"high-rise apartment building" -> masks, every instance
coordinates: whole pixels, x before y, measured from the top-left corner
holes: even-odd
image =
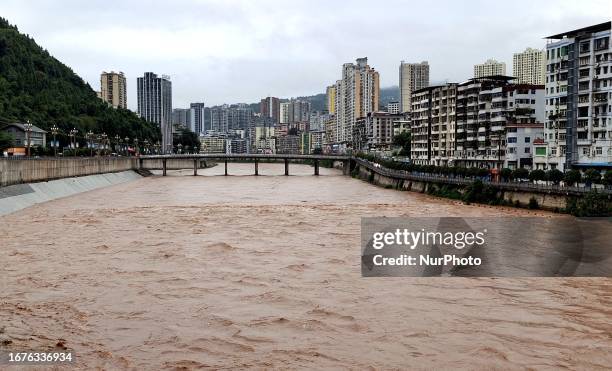
[[[242,103],[240,104],[216,106],[210,109],[210,123],[211,128],[205,130],[211,130],[220,133],[226,133],[232,130],[247,130],[252,120],[253,116],[252,109],[248,107],[248,105]],[[268,117],[266,120],[271,121],[272,119]]]
[[[513,142],[518,135],[518,128],[528,129],[528,135],[523,132],[530,142],[538,137],[542,140],[541,127],[545,118],[544,109],[544,89],[543,85],[517,84],[511,84],[512,77],[496,76],[474,78],[457,86],[456,125],[456,149],[453,164],[468,167],[476,167],[497,168],[513,166],[518,167],[532,167],[532,156],[530,145],[520,153],[514,153],[507,157],[507,142]]]
[[[162,136],[162,152],[167,153],[172,152],[172,85],[169,76],[158,77],[154,72],[145,72],[143,77],[137,78],[137,88],[138,112],[139,116],[150,122],[160,125]]]
[[[547,37],[549,41],[546,47],[547,70],[546,75],[546,108],[545,143],[536,146],[535,167],[546,169],[561,169],[593,167],[604,169],[612,167],[612,79],[611,21]]]
[[[279,111],[279,119],[278,123],[285,124],[289,124],[299,122],[309,122],[310,118],[310,114],[311,106],[310,102],[304,101],[297,99],[291,99],[290,101],[281,103]]]
[[[449,83],[439,86],[428,86],[412,93],[412,105],[410,125],[411,137],[411,160],[418,164],[431,164],[441,166],[446,166],[452,161],[455,151],[456,120],[457,88],[457,83]]]
[[[388,112],[371,112],[364,117],[358,118],[356,123],[353,128],[353,148],[357,151],[390,151],[393,140],[395,122],[403,118],[403,114],[392,114]]]
[[[122,108],[127,109],[126,79],[123,72],[116,72],[113,71],[109,72],[102,72],[100,79],[101,83],[101,90],[99,96],[102,100],[113,106],[115,108]]]
[[[205,105],[202,101],[202,103],[190,103],[190,130],[199,135],[200,134],[205,132],[206,130],[204,123],[205,115]]]
[[[478,78],[483,77],[500,75],[505,76],[506,74],[506,66],[505,62],[499,62],[493,59],[488,59],[485,63],[479,64],[474,65],[474,78]]]
[[[172,124],[176,126],[177,125],[182,127],[189,128],[191,131],[191,118],[190,109],[180,108],[176,108],[172,110]]]
[[[544,85],[545,81],[545,73],[546,63],[545,52],[538,49],[528,48],[523,52],[513,54],[513,75],[515,78],[514,83],[527,84]]]
[[[400,100],[399,108],[401,113],[406,112],[410,112],[411,108],[411,96],[412,92],[428,86],[429,84],[429,66],[427,60],[420,63],[409,63],[402,61],[399,68],[399,78]]]
[[[350,146],[352,142],[353,127],[357,119],[361,117],[365,117],[368,113],[378,111],[379,107],[380,84],[379,77],[379,73],[372,68],[367,63],[367,58],[358,58],[355,64],[351,63],[345,63],[342,68],[342,79],[336,85],[336,129],[338,132],[336,136],[339,143]]]
[[[275,124],[280,122],[280,103],[278,98],[274,97],[268,97],[261,100],[260,105],[260,112],[262,116],[271,118]]]
[[[336,89],[336,85],[331,85],[326,88],[326,107],[329,114],[335,114]]]
[[[387,105],[387,112],[393,114],[401,113],[400,112],[400,102],[389,102]]]

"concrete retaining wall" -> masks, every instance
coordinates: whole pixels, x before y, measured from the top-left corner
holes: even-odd
[[[142,177],[133,171],[120,172],[69,178],[37,183],[12,185],[6,187],[0,188],[0,216],[8,214],[36,204],[92,190],[104,187],[127,182],[141,178]]]
[[[28,183],[72,177],[115,172],[138,169],[138,159],[134,158],[99,157],[97,158],[54,158],[32,159],[0,159],[0,187],[15,184]]]
[[[359,178],[383,187],[424,193],[428,193],[433,188],[434,190],[440,188],[440,184],[422,181],[416,181],[399,179],[379,174],[365,167],[357,165],[358,172],[357,173]],[[561,210],[567,207],[567,196],[561,195],[532,192],[522,191],[508,191],[501,190],[497,193],[499,197],[514,204],[517,200],[521,206],[527,206],[532,198],[536,200],[540,208],[547,210]],[[457,191],[463,194],[465,190],[464,187],[458,187]]]

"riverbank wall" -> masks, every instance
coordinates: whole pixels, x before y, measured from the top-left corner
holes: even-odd
[[[447,178],[435,176],[413,174],[389,170],[367,161],[358,159],[351,162],[350,169],[351,175],[381,187],[407,191],[412,191],[437,196],[461,199],[469,190],[475,180],[462,178]],[[583,197],[585,192],[558,189],[544,187],[532,189],[527,185],[489,182],[485,182],[486,187],[494,192],[493,199],[500,204],[526,208],[531,207],[550,211],[561,212],[567,209],[570,203]]]
[[[134,157],[109,157],[77,158],[44,158],[22,159],[0,159],[0,187],[18,184],[41,182],[59,179],[84,176],[119,172],[138,169],[139,167],[138,159]]]
[[[127,182],[142,178],[141,176],[132,170],[68,178],[41,182],[10,185],[5,187],[0,188],[0,217],[36,204],[57,199],[100,188]]]

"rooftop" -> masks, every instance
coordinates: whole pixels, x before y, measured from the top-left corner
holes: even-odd
[[[570,38],[585,34],[588,34],[612,29],[611,28],[611,21],[606,22],[590,26],[562,33],[545,37],[547,39],[562,39],[566,37]]]
[[[4,126],[3,128],[9,127],[12,126],[19,128],[21,131],[25,131],[25,128],[23,123],[19,123],[15,122],[17,123],[10,123]],[[48,132],[34,125],[32,125],[32,128],[31,128],[33,132],[38,132],[44,133]]]

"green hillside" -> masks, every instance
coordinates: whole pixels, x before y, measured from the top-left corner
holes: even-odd
[[[11,26],[6,19],[0,18],[0,126],[9,122],[29,120],[33,124],[48,131],[55,123],[63,133],[67,133],[74,127],[80,131],[81,138],[90,130],[98,134],[104,132],[111,138],[118,134],[122,137],[138,138],[141,140],[158,141],[161,135],[157,125],[146,122],[131,111],[122,109],[113,109],[98,99],[93,89],[68,67],[60,62],[39,46],[29,36],[21,34],[15,26]],[[64,134],[57,139],[66,144],[67,138]]]

